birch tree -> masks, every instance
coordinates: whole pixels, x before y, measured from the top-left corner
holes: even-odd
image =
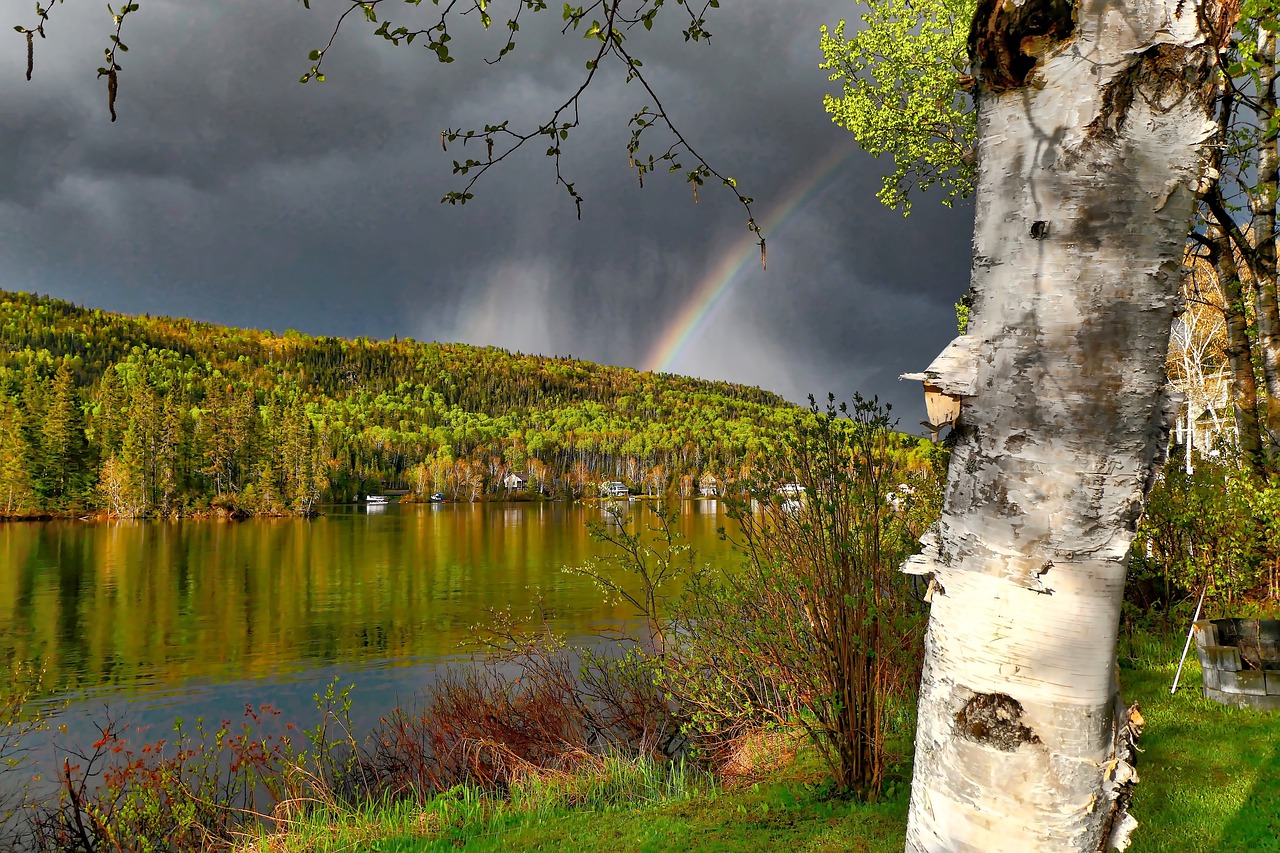
[[[914,851],[1092,851],[1123,845],[1135,821],[1124,812],[1132,772],[1124,742],[1138,724],[1121,706],[1114,662],[1126,555],[1149,483],[1162,457],[1174,407],[1166,392],[1165,359],[1178,299],[1179,267],[1202,175],[1203,147],[1215,130],[1210,114],[1217,78],[1214,46],[1232,23],[1219,7],[1168,0],[985,2],[978,6],[969,39],[979,110],[972,311],[967,335],[955,340],[926,371],[933,383],[963,401],[942,518],[908,568],[931,576],[932,605],[921,689],[907,850]]]
[[[1210,150],[1206,186],[1201,199],[1198,230],[1191,234],[1189,249],[1214,266],[1223,299],[1219,305],[1227,330],[1232,404],[1243,462],[1260,476],[1271,476],[1280,462],[1280,317],[1277,298],[1276,206],[1280,117],[1276,109],[1276,34],[1280,29],[1280,1],[1242,0],[1235,28],[1216,34],[1221,85],[1214,105],[1218,139]],[[948,193],[943,204],[972,191],[971,153],[975,127],[973,103],[962,94],[972,90],[973,78],[969,75],[966,38],[975,5],[967,0],[862,0],[868,4],[858,31],[846,37],[843,21],[833,32],[824,28],[821,45],[832,81],[840,81],[843,94],[823,99],[834,122],[852,131],[862,148],[873,155],[892,154],[895,167],[880,195],[885,204],[908,213],[913,195],[939,182]],[[967,298],[956,306],[959,313],[967,312]]]
[[[1232,369],[1230,352],[1232,345],[1227,319],[1232,314],[1227,307],[1220,270],[1210,258],[1187,251],[1184,257],[1182,289],[1183,311],[1174,321],[1167,361],[1168,378],[1172,387],[1184,397],[1184,406],[1177,419],[1176,437],[1184,446],[1186,467],[1191,468],[1194,448],[1204,452],[1216,449],[1215,445],[1237,446],[1242,456],[1251,456],[1233,418],[1230,424],[1226,415],[1231,399]]]
[[[907,847],[912,851],[1091,851],[1122,842],[1134,823],[1124,810],[1131,773],[1125,742],[1139,722],[1120,707],[1113,658],[1127,551],[1176,406],[1165,394],[1165,359],[1178,297],[1178,270],[1201,175],[1202,147],[1216,128],[1209,115],[1217,80],[1216,51],[1232,30],[1231,0],[981,0],[970,36],[971,82],[951,63],[945,71],[975,92],[979,104],[973,302],[968,330],[926,371],[934,384],[963,401],[943,517],[910,569],[931,576],[932,613],[927,637]],[[465,184],[442,200],[465,204],[477,179],[529,141],[548,141],[558,180],[577,207],[582,198],[559,170],[562,144],[578,128],[577,101],[604,61],[615,61],[653,104],[633,114],[629,162],[641,181],[657,166],[683,173],[695,192],[705,182],[724,184],[746,209],[749,228],[759,236],[747,199],[679,134],[644,77],[629,37],[650,29],[661,0],[599,0],[564,7],[565,30],[586,35],[594,50],[581,86],[546,120],[522,131],[501,122],[479,130],[445,129],[442,145],[474,143],[476,154],[453,164]],[[365,18],[392,44],[418,44],[449,63],[448,9],[471,10],[487,29],[494,8],[484,0],[450,4],[439,22],[420,29],[379,20],[380,0],[353,3],[340,20]],[[963,188],[967,172],[948,173],[937,163],[885,186],[890,193],[933,180]],[[705,14],[719,2],[677,3],[689,16],[684,38],[705,41]],[[676,141],[659,157],[640,157],[639,136],[656,124]],[[497,59],[513,49],[519,11],[547,9],[542,0],[509,3],[509,39]],[[120,69],[111,47],[103,70],[113,117]],[[933,147],[928,134],[917,140],[932,152],[968,153],[964,133]],[[313,52],[305,80],[318,80],[332,41]],[[30,47],[47,22],[44,9],[20,30]],[[460,469],[457,480],[479,490],[480,473]],[[957,102],[950,95],[935,112],[949,116]]]

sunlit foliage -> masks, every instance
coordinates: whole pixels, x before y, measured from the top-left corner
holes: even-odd
[[[727,482],[767,454],[795,407],[760,389],[468,345],[324,338],[221,327],[184,320],[116,315],[34,295],[0,293],[0,515],[103,511],[120,516],[169,516],[216,510],[235,513],[308,512],[318,501],[351,499],[368,492],[399,488],[421,498],[439,492],[459,501],[513,495],[505,475],[521,472],[528,482],[518,495],[595,496],[601,481],[621,480],[635,491],[661,492],[669,482],[710,473]]]
[[[946,193],[945,204],[972,194],[975,171],[973,153],[976,141],[976,115],[966,89],[968,23],[973,17],[976,0],[887,0],[868,5],[855,32],[847,35],[844,19],[832,30],[822,27],[821,47],[825,60],[820,67],[831,72],[830,79],[843,85],[841,96],[825,95],[823,104],[835,123],[851,131],[863,149],[877,158],[887,153],[893,160],[893,171],[885,175],[878,197],[885,205],[909,214],[912,192],[937,185]]]

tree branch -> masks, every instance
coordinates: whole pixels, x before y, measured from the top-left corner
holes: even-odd
[[[698,188],[713,177],[733,193],[746,212],[748,228],[759,240],[763,265],[765,261],[765,240],[751,209],[752,199],[739,192],[735,180],[712,168],[680,132],[641,71],[642,63],[625,44],[625,33],[640,25],[649,31],[662,4],[656,0],[642,0],[628,12],[623,7],[623,0],[597,0],[585,6],[564,6],[562,36],[585,27],[584,37],[599,39],[600,47],[586,64],[586,74],[574,92],[553,110],[549,118],[530,131],[517,131],[507,121],[485,125],[482,130],[447,128],[441,133],[442,148],[447,151],[449,142],[484,141],[485,157],[452,162],[454,174],[469,178],[461,189],[447,192],[440,202],[463,205],[474,198],[473,187],[490,170],[535,138],[547,136],[549,143],[545,153],[554,160],[556,183],[562,186],[573,201],[580,220],[584,198],[562,170],[561,156],[570,132],[580,126],[580,99],[595,79],[601,64],[612,56],[627,69],[626,82],[638,79],[656,106],[640,109],[628,123],[634,128],[628,148],[630,166],[636,170],[642,187],[644,176],[664,160],[673,172],[685,169],[678,159],[681,150],[697,161],[693,168],[685,171],[687,182],[693,185],[694,201],[698,202]],[[449,15],[478,15],[482,28],[489,29],[493,20],[489,10],[495,4],[478,0],[448,0],[436,22],[424,30],[392,25],[388,19],[378,22],[377,7],[385,0],[356,0],[341,14],[325,46],[308,54],[313,64],[300,81],[325,80],[321,64],[350,15],[359,9],[370,23],[380,23],[374,33],[397,45],[425,38],[425,48],[435,53],[438,61],[446,63],[455,60],[450,51]],[[513,0],[515,7],[505,23],[509,35],[495,57],[484,60],[494,65],[515,49],[520,16],[526,10],[536,13],[547,9],[547,0]],[[660,122],[675,139],[663,154],[641,162],[636,156],[642,133],[654,124]],[[711,36],[704,21],[709,10],[719,5],[712,0],[706,0],[697,11],[688,3],[681,3],[690,21],[682,30],[686,41],[707,41]],[[604,21],[587,20],[594,12],[600,14]]]
[[[108,9],[116,26],[114,33],[110,35],[111,46],[104,51],[106,62],[104,66],[97,69],[98,78],[106,76],[108,84],[108,105],[112,123],[118,119],[115,107],[118,89],[118,74],[122,69],[116,59],[117,52],[128,52],[128,46],[120,40],[124,20],[130,14],[138,10],[139,4],[127,0],[118,13],[109,4]]]
[[[26,74],[26,81],[32,80],[34,64],[34,35],[38,34],[42,39],[46,38],[45,27],[51,13],[52,5],[44,7],[37,3],[36,8],[37,20],[34,26],[28,27],[21,25],[15,26],[14,30],[25,36],[27,53]],[[57,0],[59,4],[64,0]]]

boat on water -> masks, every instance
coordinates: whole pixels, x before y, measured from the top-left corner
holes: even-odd
[[[390,501],[387,495],[368,495],[366,498],[366,503],[372,505],[385,505]]]

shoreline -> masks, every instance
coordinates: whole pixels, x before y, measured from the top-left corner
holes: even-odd
[[[189,513],[157,514],[141,516],[117,516],[103,510],[95,510],[86,514],[78,511],[56,512],[40,512],[18,515],[0,515],[0,524],[63,521],[79,521],[87,523],[97,523],[127,521],[156,522],[201,521],[234,522],[262,519],[305,519],[323,517],[325,513],[316,509],[305,511],[252,512],[245,510],[231,510],[218,508]],[[434,502],[417,499],[406,500],[402,498],[388,503],[414,505],[455,504],[511,504],[544,503],[587,504],[622,503],[625,499],[605,497],[554,498],[533,496],[470,501],[449,500]],[[625,502],[648,502],[662,500],[661,496],[649,495],[629,495]],[[368,502],[320,503],[319,507],[368,507]],[[692,503],[719,500],[721,497],[690,496],[679,501]]]

